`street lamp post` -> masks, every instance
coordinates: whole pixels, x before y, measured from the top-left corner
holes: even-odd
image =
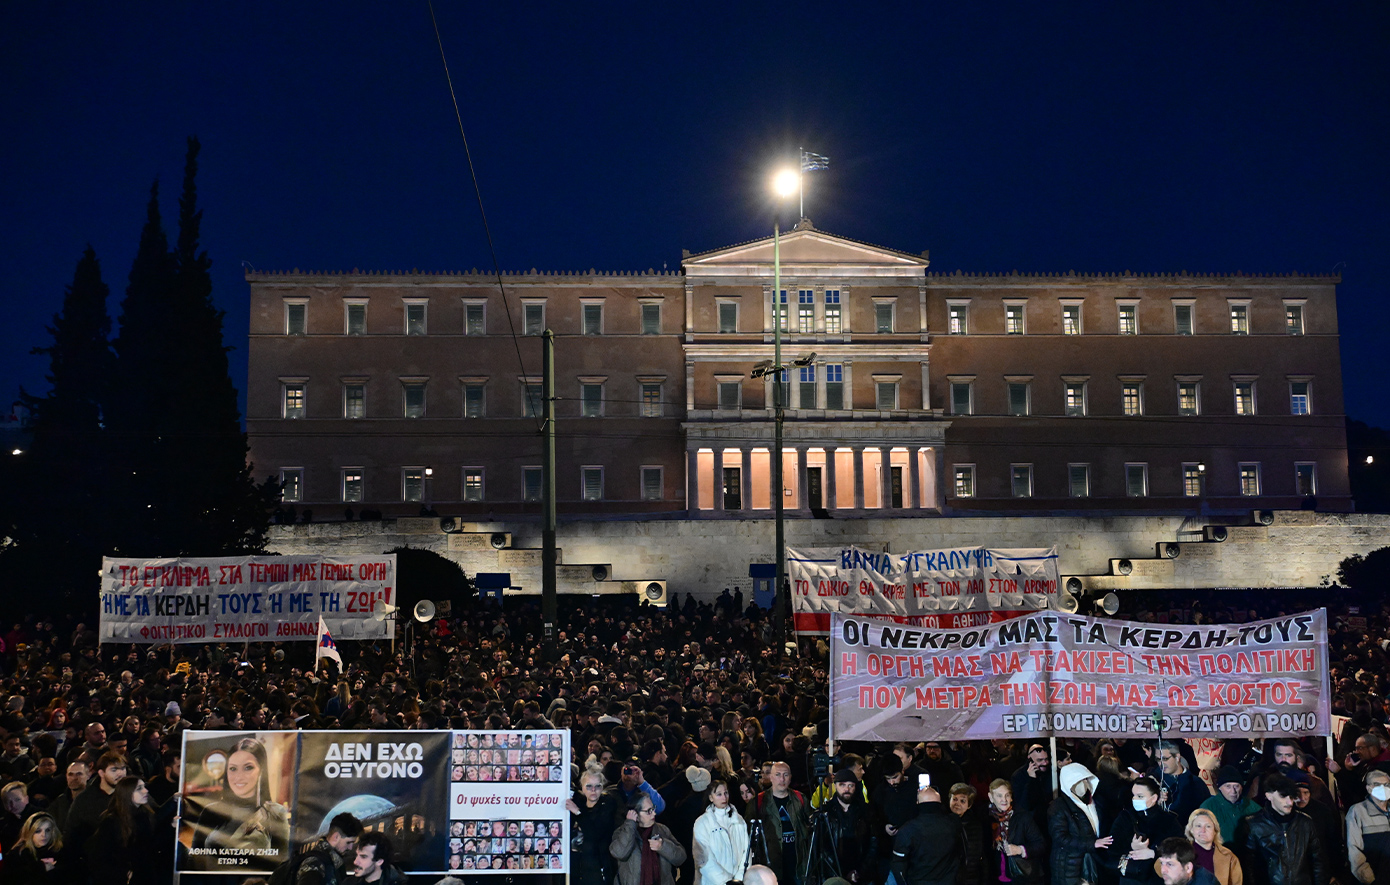
[[[774,282],[772,294],[774,309],[774,344],[773,377],[774,413],[773,490],[775,498],[775,613],[776,641],[780,652],[784,650],[786,620],[790,615],[791,601],[785,587],[785,547],[783,457],[784,393],[782,379],[785,370],[781,357],[781,339],[782,325],[787,321],[787,305],[782,299],[780,284],[780,217],[774,217]],[[774,180],[774,192],[781,198],[785,198],[800,187],[800,173],[788,169],[779,173]],[[779,198],[777,205],[779,211],[782,204]]]

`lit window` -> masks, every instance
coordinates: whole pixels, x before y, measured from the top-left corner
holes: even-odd
[[[643,466],[641,472],[642,499],[646,501],[659,501],[663,499],[663,469],[659,466]]]
[[[531,418],[539,418],[544,416],[544,405],[543,388],[541,384],[531,383],[525,383],[523,387],[524,403],[523,407],[525,416]]]
[[[1130,497],[1144,497],[1148,495],[1148,486],[1147,465],[1140,463],[1125,464],[1126,495]]]
[[[1295,463],[1296,494],[1307,497],[1315,495],[1317,491],[1316,474],[1316,464],[1309,462]]]
[[[344,418],[359,419],[365,418],[365,384],[347,384],[344,388]]]
[[[344,468],[342,472],[342,500],[346,503],[360,502],[364,500],[364,487],[363,472],[361,468]]]
[[[423,501],[424,472],[423,468],[403,468],[402,473],[402,502],[419,502]]]
[[[600,501],[603,497],[603,467],[581,467],[582,481],[582,500],[587,501]]]
[[[738,306],[737,303],[731,302],[720,302],[718,305],[719,331],[722,333],[737,333]]]
[[[1240,463],[1239,469],[1240,494],[1247,497],[1260,495],[1260,467],[1258,463]]]
[[[1178,382],[1178,411],[1181,416],[1194,416],[1199,414],[1199,395],[1197,382]]]
[[[1069,497],[1089,497],[1090,493],[1089,478],[1089,464],[1068,464]]]
[[[592,418],[601,417],[603,401],[603,385],[598,383],[582,383],[581,388],[581,417]]]
[[[846,407],[844,397],[843,364],[828,364],[824,366],[826,379],[825,384],[825,394],[826,398],[825,409],[830,410],[842,410]]]
[[[955,335],[963,335],[968,334],[968,306],[964,304],[948,304],[948,334]]]
[[[642,303],[641,308],[641,315],[642,335],[656,335],[661,333],[661,305],[657,303]]]
[[[1189,304],[1174,304],[1175,331],[1176,335],[1189,336],[1194,335],[1193,305]]]
[[[1205,492],[1205,467],[1201,464],[1183,464],[1183,483],[1184,495],[1188,497],[1202,497]]]
[[[798,407],[802,409],[816,409],[816,369],[813,365],[803,367],[799,369],[798,402]]]
[[[465,467],[463,471],[463,501],[468,502],[479,502],[484,500],[484,468],[475,467],[471,468]]]
[[[798,328],[801,333],[810,333],[814,331],[814,290],[803,290],[798,292]]]
[[[1299,304],[1286,304],[1285,308],[1286,312],[1286,330],[1288,334],[1298,336],[1304,334],[1304,317],[1303,306]]]
[[[1237,415],[1256,415],[1255,382],[1243,381],[1234,383],[1235,411]]]
[[[426,304],[421,302],[405,304],[406,336],[422,336],[426,334]]]
[[[599,304],[582,304],[582,331],[584,335],[598,335],[602,333],[603,306]]]
[[[1122,383],[1122,413],[1127,416],[1138,416],[1143,414],[1143,408],[1142,385],[1137,383]]]
[[[358,336],[366,334],[366,319],[367,305],[363,303],[347,303],[346,308],[346,334],[352,336]]]
[[[285,419],[301,419],[305,417],[306,392],[305,385],[300,383],[284,385],[284,395],[283,410]]]
[[[403,384],[404,396],[404,417],[412,419],[424,418],[425,414],[425,384],[412,382]]]
[[[1005,329],[1007,335],[1021,335],[1025,333],[1024,305],[1020,304],[1007,304],[1005,308]]]
[[[790,404],[790,384],[788,371],[784,369],[768,378],[774,380],[772,394],[774,408],[778,407],[785,408]]]
[[[955,498],[970,498],[975,496],[974,465],[956,465],[953,470],[953,486]]]
[[[894,329],[894,302],[875,302],[875,321],[877,333],[892,333]]]
[[[1305,381],[1290,382],[1290,414],[1295,415],[1306,415],[1311,414],[1310,383]]]
[[[470,303],[465,305],[465,335],[476,336],[484,335],[486,330],[485,313],[485,304],[479,303]]]
[[[524,314],[524,334],[528,336],[541,336],[545,329],[545,304],[525,304],[523,308]]]
[[[894,410],[898,408],[898,382],[886,381],[876,382],[876,409],[884,411]]]
[[[1068,416],[1084,416],[1086,412],[1086,384],[1082,382],[1066,382],[1065,387],[1065,394],[1064,413]]]
[[[1080,335],[1082,331],[1082,306],[1078,304],[1067,304],[1062,306],[1062,317],[1063,335]]]
[[[951,382],[951,401],[952,415],[971,415],[973,410],[973,386],[970,381]]]
[[[824,294],[825,316],[825,333],[837,335],[842,333],[841,292],[837,289],[827,289]]]
[[[1008,387],[1008,414],[1014,416],[1027,416],[1030,412],[1030,385],[1025,382],[1009,382]]]
[[[642,383],[640,387],[641,405],[641,416],[645,418],[661,418],[663,413],[662,398],[662,385],[658,383]]]
[[[542,468],[537,466],[523,468],[523,486],[522,491],[524,502],[537,502],[541,500],[543,480]]]
[[[1230,330],[1232,334],[1241,335],[1245,335],[1249,334],[1248,305],[1242,304],[1230,304]]]
[[[778,328],[783,332],[788,331],[788,316],[787,291],[781,289],[779,298],[775,300],[774,307],[774,322],[778,323]]]
[[[297,503],[303,501],[303,468],[283,468],[281,472],[281,501],[289,503]]]
[[[484,416],[484,410],[485,402],[484,397],[485,385],[481,383],[465,383],[464,388],[464,418],[480,418]]]
[[[302,302],[286,302],[285,309],[286,334],[294,336],[306,335],[306,325],[307,303]]]
[[[1137,312],[1137,305],[1125,304],[1118,307],[1118,312],[1119,326],[1118,330],[1120,335],[1134,335],[1138,334]]]
[[[1020,498],[1031,497],[1033,493],[1032,480],[1032,464],[1015,464],[1010,467],[1011,492],[1012,496]]]
[[[718,387],[719,409],[725,411],[737,411],[741,409],[741,383],[737,381],[720,381]]]

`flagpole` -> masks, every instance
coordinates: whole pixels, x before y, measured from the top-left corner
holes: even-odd
[[[805,163],[806,153],[803,147],[799,147],[798,168],[799,166],[798,181],[799,211],[799,220],[805,218],[804,205],[804,183]]]

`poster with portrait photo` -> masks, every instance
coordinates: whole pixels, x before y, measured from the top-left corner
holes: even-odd
[[[298,733],[226,731],[222,732],[185,732],[180,793],[182,798],[178,830],[177,869],[181,872],[231,873],[243,875],[268,872],[289,858],[292,841],[292,811],[295,806],[295,777],[298,761]]]
[[[570,796],[569,731],[524,730],[520,731],[455,731],[451,738],[449,776],[449,836],[442,858],[446,872],[495,873],[559,873],[568,871],[569,815],[564,813],[564,803]]]
[[[449,732],[412,731],[302,731],[296,812],[296,835],[305,841],[326,835],[332,818],[343,811],[353,814],[366,828],[389,836],[396,856],[393,865],[405,872],[437,872],[443,868],[448,818],[450,738]]]

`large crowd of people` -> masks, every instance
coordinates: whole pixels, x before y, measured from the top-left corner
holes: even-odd
[[[1211,885],[1369,885],[1390,872],[1390,756],[1386,613],[1377,601],[1334,608],[1329,633],[1334,713],[1346,718],[1330,758],[1321,737],[1214,741],[1058,740],[1056,760],[1045,740],[957,742],[847,743],[827,754],[828,649],[822,637],[782,644],[768,613],[727,592],[715,601],[656,609],[627,600],[565,599],[556,643],[543,646],[533,601],[473,607],[412,630],[411,642],[343,643],[344,668],[315,664],[309,643],[140,647],[99,645],[92,620],[15,617],[5,634],[0,696],[0,881],[72,883],[171,881],[184,729],[266,732],[284,729],[570,730],[570,879],[579,885],[724,885],[730,881],[900,885],[1158,885]],[[401,881],[392,839],[340,814],[324,838],[294,848],[288,882]],[[1131,599],[1130,619],[1180,623],[1240,622],[1308,608],[1298,595],[1222,593],[1202,597],[1153,594]],[[206,828],[210,838],[261,838],[269,846],[288,842],[287,810],[268,801],[259,786],[264,763],[249,744],[221,780],[221,805],[254,804],[254,834],[245,814]]]

